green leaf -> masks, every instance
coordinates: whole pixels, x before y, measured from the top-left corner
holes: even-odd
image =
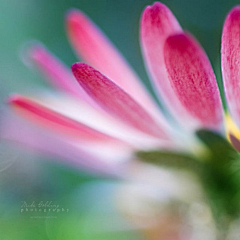
[[[196,159],[192,156],[187,154],[174,152],[164,151],[160,151],[156,150],[154,151],[150,151],[148,152],[144,151],[140,151],[136,153],[136,156],[141,160],[148,163],[154,164],[159,166],[173,169],[186,170],[190,170],[199,171],[201,168],[201,163]]]
[[[204,164],[204,169],[203,174],[200,178],[208,196],[211,205],[217,219],[228,216],[228,217],[233,218],[239,216],[240,210],[240,193],[239,195],[240,187],[240,166],[239,155],[238,153],[225,138],[217,133],[207,130],[201,129],[196,132],[196,134],[200,140],[204,143],[211,153],[208,160]]]
[[[196,134],[198,138],[202,141],[211,152],[213,156],[212,155],[212,160],[216,160],[219,162],[223,162],[225,163],[233,160],[237,158],[238,157],[238,153],[236,151],[226,139],[226,138],[215,132],[203,129],[196,131]]]

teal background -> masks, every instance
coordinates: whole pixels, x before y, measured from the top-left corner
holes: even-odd
[[[67,166],[54,163],[52,158],[37,158],[18,149],[14,150],[16,157],[12,165],[4,171],[0,171],[0,240],[57,239],[141,239],[138,233],[128,230],[124,233],[120,232],[108,234],[94,235],[93,231],[105,218],[110,216],[124,228],[127,224],[110,206],[113,189],[118,183],[108,179],[98,178]],[[41,76],[23,64],[20,57],[21,48],[28,42],[32,40],[40,40],[54,53],[69,66],[77,60],[66,38],[64,26],[64,15],[68,8],[75,7],[81,9],[108,35],[141,77],[144,83],[149,87],[148,79],[145,72],[139,45],[139,19],[145,6],[153,3],[153,1],[143,0],[81,0],[77,1],[71,0],[66,1],[62,0],[21,0],[0,0],[0,30],[1,34],[0,41],[0,90],[1,108],[5,107],[4,101],[9,94],[13,92],[28,93],[40,87],[48,88],[48,86]],[[208,54],[218,78],[220,79],[220,43],[222,27],[226,14],[239,1],[222,1],[206,0],[202,1],[180,0],[163,1],[173,12],[178,19],[183,28],[192,33],[200,42]],[[30,219],[28,214],[20,214],[20,206],[22,201],[53,201],[70,209],[70,214],[63,214],[56,219]],[[14,148],[1,144],[1,162],[10,157]],[[7,146],[11,150],[6,150]]]

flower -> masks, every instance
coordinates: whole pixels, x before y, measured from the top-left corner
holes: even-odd
[[[240,73],[239,69],[240,17],[240,7],[233,8],[227,17],[223,28],[221,56],[222,60],[222,71],[224,86],[229,113],[225,114],[215,76],[209,60],[200,45],[194,37],[183,30],[172,13],[164,4],[157,2],[144,10],[141,21],[141,46],[147,70],[157,94],[175,120],[175,124],[165,116],[121,55],[104,35],[83,13],[75,9],[68,12],[66,19],[67,32],[71,43],[77,54],[86,63],[75,63],[72,67],[72,72],[43,46],[38,44],[31,47],[28,52],[30,58],[58,90],[58,94],[30,97],[14,94],[9,99],[9,104],[26,118],[37,124],[40,128],[24,123],[20,126],[13,124],[5,131],[5,135],[44,151],[50,152],[69,159],[73,163],[89,169],[108,174],[123,175],[131,162],[136,160],[138,151],[150,153],[157,150],[157,158],[160,151],[182,152],[194,157],[199,154],[200,139],[212,152],[210,159],[214,164],[207,165],[208,172],[211,180],[216,181],[218,175],[232,187],[220,165],[227,155],[219,156],[214,145],[208,144],[208,137],[216,137],[211,131],[217,132],[220,136],[217,142],[223,143],[224,153],[229,153],[228,146],[221,136],[224,132],[224,120],[228,139],[236,149],[240,149],[239,137],[240,113],[239,99],[240,87],[238,80]],[[232,210],[224,204],[223,211],[232,216]],[[218,181],[216,193],[224,191]],[[222,201],[228,200],[226,191]],[[179,158],[177,154],[170,158]],[[216,158],[220,159],[219,163],[215,162]],[[164,159],[170,156],[164,154]],[[236,191],[234,186],[231,193]],[[12,124],[9,120],[5,124]],[[205,132],[198,131],[205,128]],[[196,131],[200,137],[196,137]]]
[[[96,167],[100,161],[99,167],[103,170],[108,169],[102,164],[112,167],[116,166],[120,170],[119,163],[130,159],[137,150],[152,149],[158,146],[172,147],[173,143],[170,139],[170,132],[176,132],[167,122],[147,91],[143,86],[136,75],[123,58],[100,31],[84,14],[77,10],[71,10],[67,15],[66,22],[69,38],[77,53],[92,66],[81,63],[72,66],[76,76],[82,75],[87,78],[81,78],[85,83],[89,83],[88,88],[92,93],[87,94],[79,85],[67,68],[41,45],[33,45],[28,52],[28,56],[47,77],[53,85],[58,87],[59,92],[57,96],[45,96],[40,99],[35,96],[31,98],[15,94],[10,97],[9,102],[13,107],[46,128],[55,131],[52,138],[56,133],[61,135],[57,137],[66,143],[73,148],[71,152],[78,152],[82,155],[88,155],[88,163],[93,159],[94,164],[88,164]],[[43,150],[52,151],[52,147],[44,146],[45,139],[36,143],[28,140],[25,130],[22,137],[18,134],[19,141],[25,142]],[[79,163],[82,156],[77,156]],[[61,154],[58,147],[57,154]],[[86,164],[85,157],[83,157],[84,164]],[[114,158],[119,161],[117,164]],[[105,74],[103,75],[98,70]]]

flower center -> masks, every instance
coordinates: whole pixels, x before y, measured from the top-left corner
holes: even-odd
[[[233,120],[228,113],[226,114],[225,115],[225,119],[226,135],[228,140],[237,151],[240,152],[240,131],[239,129]]]

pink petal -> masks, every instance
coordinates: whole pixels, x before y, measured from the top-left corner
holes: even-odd
[[[157,111],[155,105],[155,104],[146,90],[140,83],[139,79],[133,71],[126,62],[122,56],[106,37],[84,14],[77,10],[73,10],[68,13],[66,21],[69,38],[74,48],[79,56],[90,65],[97,69],[127,92],[130,95],[140,104],[150,111]]]
[[[108,113],[93,101],[97,108],[90,108],[89,105],[82,101],[77,101],[73,98],[69,98],[68,96],[60,94],[55,95],[49,94],[44,94],[44,96],[36,96],[29,98],[34,102],[50,110],[82,124],[116,139],[120,139],[124,143],[128,143],[129,146],[134,146],[135,149],[152,149],[167,144],[162,140],[145,134],[125,124],[120,120]],[[27,117],[29,119],[31,115],[23,112],[25,110],[15,109],[19,112],[25,114],[23,117]],[[67,137],[72,137],[73,135],[68,132],[68,136],[63,130],[60,135]],[[42,128],[46,128],[48,126],[42,124],[44,123],[39,120],[37,124],[42,126]],[[87,141],[84,139],[81,140],[78,136],[74,137],[75,141]],[[60,133],[56,126],[54,128],[50,128],[56,133]],[[176,139],[176,133],[174,132],[174,136]],[[30,119],[34,120],[36,125],[36,119]],[[120,145],[119,141],[117,141],[118,145]],[[89,142],[93,143],[94,140]],[[62,130],[61,126],[59,130]]]
[[[142,50],[144,57],[145,63],[149,73],[150,77],[153,81],[153,83],[160,94],[160,100],[164,100],[167,105],[168,109],[177,117],[186,115],[186,113],[179,102],[179,101],[175,95],[173,90],[169,83],[164,60],[163,50],[165,42],[167,37],[178,32],[182,32],[181,27],[172,13],[163,3],[155,2],[152,6],[148,6],[143,13],[141,21],[141,31],[140,33]]]
[[[43,131],[30,123],[23,120],[23,119],[5,113],[2,114],[1,135],[1,140],[7,140],[13,141],[18,144],[24,149],[23,147],[27,147],[27,151],[31,150],[34,154],[49,155],[55,156],[57,161],[62,162],[76,168],[80,168],[89,172],[118,176],[123,173],[123,162],[107,162],[99,157],[93,155],[89,152],[87,152],[76,146],[67,141],[67,139],[62,138],[55,134],[51,134],[51,132]]]
[[[58,88],[63,91],[68,92],[88,102],[91,101],[88,96],[78,84],[72,75],[71,71],[58,59],[54,56],[41,45],[39,43],[38,45],[34,45],[29,48],[28,53],[29,57],[34,61],[36,65],[51,83],[53,86]]]
[[[91,67],[83,63],[77,63],[72,66],[72,70],[77,80],[80,84],[91,97],[101,106],[110,113],[118,118],[122,120],[129,125],[143,132],[162,139],[166,139],[168,138],[165,132],[141,106],[133,100],[130,96],[114,83],[104,76],[99,72]]]
[[[205,53],[195,39],[188,34],[182,33],[168,37],[164,49],[165,62],[171,85],[176,95],[182,104],[187,110],[199,123],[199,127],[216,128],[222,123],[222,114],[223,114],[221,102],[217,84],[211,65]]]
[[[9,103],[16,109],[22,113],[23,113],[25,117],[29,118],[33,121],[37,122],[37,123],[46,127],[50,130],[54,130],[65,135],[69,136],[86,141],[116,141],[118,140],[87,126],[86,125],[71,119],[63,115],[53,111],[35,102],[29,98],[22,96],[18,95],[14,95],[9,99]],[[119,142],[120,144],[120,139]]]
[[[235,121],[237,122],[238,126],[240,126],[240,86],[239,82],[240,78],[240,6],[236,6],[238,7],[233,8],[226,18],[223,30],[222,39],[221,57],[222,63],[222,70],[223,80],[226,96],[227,101],[229,109]]]

